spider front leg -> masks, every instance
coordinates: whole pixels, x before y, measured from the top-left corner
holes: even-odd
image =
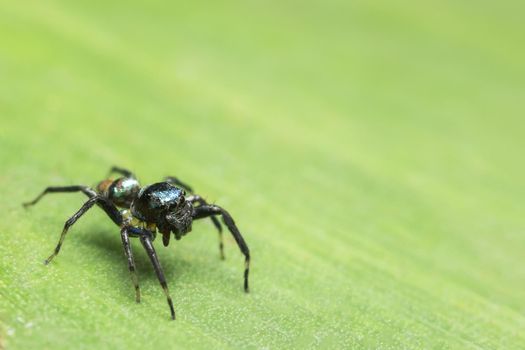
[[[42,197],[49,193],[61,193],[76,192],[80,192],[84,193],[87,197],[91,198],[97,195],[96,191],[87,186],[78,185],[72,186],[48,187],[33,200],[32,201],[23,203],[23,206],[27,208],[28,207],[34,205],[39,202]]]
[[[219,241],[220,257],[223,261],[225,259],[224,250],[222,227],[219,221],[216,216],[210,216],[210,218],[217,229],[219,234]],[[200,205],[201,206],[208,205],[208,204],[201,196],[197,195],[192,195],[187,197],[186,196],[186,200],[192,203],[196,203]]]
[[[136,297],[136,302],[140,304],[140,288],[138,283],[138,279],[133,255],[129,239],[129,235],[128,231],[129,227],[123,227],[121,230],[121,237],[124,249],[125,254],[128,262],[128,266],[133,284],[135,289]]]
[[[100,206],[113,221],[113,222],[119,226],[122,224],[122,217],[118,209],[110,202],[106,198],[98,196],[94,196],[84,203],[82,207],[71,217],[66,221],[58,243],[53,253],[45,260],[46,266],[59,252],[69,229],[77,220],[96,204]]]
[[[173,303],[170,295],[165,277],[152,242],[152,234],[148,231],[144,229],[133,227],[128,227],[128,231],[139,237],[140,241],[149,257],[154,269],[161,286],[163,289],[170,309],[171,317],[174,321],[175,317],[175,313]]]
[[[203,205],[195,208],[193,215],[193,219],[199,219],[212,216],[221,215],[223,219],[224,224],[226,225],[233,236],[242,253],[245,257],[244,284],[244,288],[245,292],[249,292],[249,286],[248,281],[250,262],[250,252],[248,247],[245,241],[237,227],[233,219],[229,213],[224,209],[216,205]]]

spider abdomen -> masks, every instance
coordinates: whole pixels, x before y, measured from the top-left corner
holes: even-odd
[[[122,177],[115,180],[109,179],[104,180],[97,185],[97,190],[100,194],[109,199],[112,203],[121,208],[129,208],[133,200],[137,195],[140,189],[140,185],[137,179],[130,177]]]

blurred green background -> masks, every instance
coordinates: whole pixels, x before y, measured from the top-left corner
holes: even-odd
[[[422,1],[208,1],[180,2],[158,1],[0,1],[0,348],[15,349],[315,348],[378,349],[525,349],[525,235],[524,200],[525,30],[523,1]],[[165,249],[156,242],[179,318],[171,323],[162,292],[140,244],[133,243],[144,301],[136,305],[117,229],[97,208],[88,214],[72,229],[58,258],[46,267],[42,263],[56,243],[64,221],[79,208],[85,198],[77,194],[51,195],[26,212],[20,205],[49,185],[95,184],[113,164],[133,169],[145,184],[173,174],[188,182],[209,200],[230,210],[253,251],[252,294],[242,293],[242,257],[230,235],[226,236],[226,262],[219,261],[216,232],[209,222],[197,223],[191,235]]]

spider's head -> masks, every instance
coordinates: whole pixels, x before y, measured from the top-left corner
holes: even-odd
[[[160,182],[142,188],[138,194],[131,207],[132,215],[142,221],[156,224],[159,230],[166,237],[172,231],[176,239],[179,239],[191,230],[193,209],[193,205],[185,200],[185,191],[167,182]]]

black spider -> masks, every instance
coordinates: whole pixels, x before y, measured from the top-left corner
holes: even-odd
[[[138,237],[150,259],[160,283],[165,293],[170,310],[172,319],[175,319],[175,312],[163,272],[152,243],[156,237],[157,231],[161,233],[164,246],[168,246],[171,232],[177,240],[191,231],[193,220],[210,217],[219,232],[220,242],[220,257],[224,259],[222,236],[222,227],[216,216],[221,215],[224,223],[233,236],[245,258],[244,283],[245,292],[249,291],[248,280],[250,257],[249,249],[230,214],[222,208],[216,205],[210,205],[201,197],[193,193],[192,188],[174,177],[166,177],[165,181],[142,187],[133,173],[122,168],[112,167],[110,173],[117,173],[123,176],[115,180],[109,179],[104,180],[97,185],[96,190],[85,186],[48,187],[37,197],[33,201],[22,204],[26,207],[36,204],[45,194],[60,192],[81,192],[90,197],[79,210],[66,221],[59,241],[53,253],[45,260],[45,264],[49,263],[59,252],[69,228],[85,213],[96,204],[103,209],[106,213],[120,229],[121,237],[129,269],[136,293],[136,301],[140,303],[140,293],[133,255],[128,237]]]

